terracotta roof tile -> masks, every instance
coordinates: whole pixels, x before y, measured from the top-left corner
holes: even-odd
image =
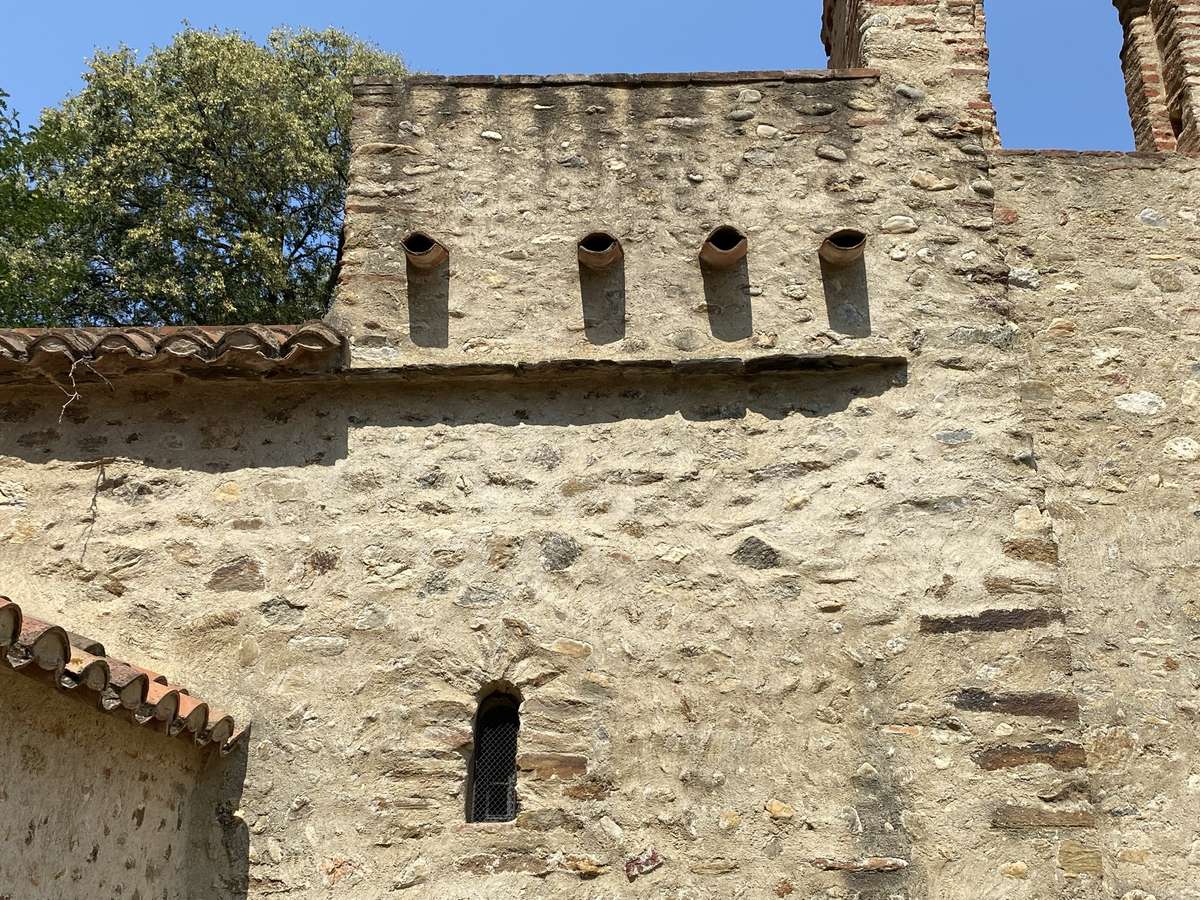
[[[50,681],[57,687],[89,701],[108,713],[125,712],[130,720],[139,725],[156,724],[169,735],[188,735],[198,743],[217,745],[223,754],[229,752],[245,732],[235,735],[236,725],[232,717],[189,695],[186,689],[160,674],[106,655],[102,643],[74,634],[57,625],[46,623],[23,614],[21,607],[7,598],[0,596],[0,664],[31,676]]]
[[[0,329],[0,382],[44,374],[59,376],[73,371],[81,379],[101,375],[108,377],[131,371],[164,370],[195,374],[261,374],[277,372],[312,374],[336,370],[346,358],[347,341],[339,332],[320,321],[301,325],[206,327],[17,329]]]
[[[185,729],[190,733],[194,734],[203,729],[208,721],[209,717],[209,709],[207,704],[194,698],[189,695],[181,694],[179,700],[179,707],[176,720],[169,727],[170,733],[175,734]]]

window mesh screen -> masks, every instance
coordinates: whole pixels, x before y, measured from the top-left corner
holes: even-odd
[[[517,813],[516,790],[516,756],[519,725],[519,717],[516,700],[502,695],[486,699],[481,705],[476,722],[472,777],[471,822],[512,821]]]

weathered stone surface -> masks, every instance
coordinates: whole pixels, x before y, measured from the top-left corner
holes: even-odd
[[[207,586],[213,591],[253,591],[263,589],[267,583],[263,567],[260,562],[248,557],[239,557],[213,571]]]
[[[771,819],[787,821],[793,819],[796,813],[794,807],[775,798],[772,798],[766,803],[764,808]]]
[[[542,539],[541,544],[543,568],[547,571],[552,572],[564,571],[569,568],[580,556],[582,549],[575,539],[566,534],[549,534]]]
[[[870,856],[861,858],[845,860],[840,859],[820,858],[814,859],[811,864],[816,868],[828,871],[840,871],[860,874],[873,873],[885,873],[899,871],[908,868],[908,861],[900,858],[879,856]]]
[[[1051,808],[1023,807],[1006,805],[998,808],[993,812],[992,823],[994,827],[1005,829],[1024,829],[1095,828],[1097,824],[1096,814],[1089,810],[1067,810]]]
[[[1086,875],[1103,876],[1104,871],[1102,857],[1099,850],[1085,845],[1077,841],[1067,840],[1059,844],[1058,855],[1058,866],[1065,872],[1075,875]]]
[[[733,559],[742,565],[757,569],[765,569],[777,567],[781,562],[781,557],[778,551],[759,538],[752,536],[744,539],[733,552]]]
[[[981,689],[962,689],[953,699],[953,705],[963,710],[1004,713],[1012,715],[1042,717],[1059,720],[1077,720],[1079,715],[1079,703],[1073,696],[1046,692],[1022,692],[994,693]]]
[[[627,879],[631,882],[641,876],[651,872],[663,865],[664,861],[655,847],[649,847],[637,855],[626,860],[624,868]]]
[[[958,187],[958,183],[954,178],[941,177],[926,170],[917,170],[909,180],[912,185],[927,191],[941,191],[952,190]]]
[[[1060,609],[1035,608],[1031,609],[1011,609],[989,610],[976,614],[952,616],[922,616],[920,620],[920,631],[928,633],[941,634],[967,631],[984,632],[997,632],[1026,629],[1043,628],[1055,622],[1064,622],[1064,615]]]
[[[1086,754],[1082,746],[1068,742],[1048,742],[1022,745],[1004,745],[988,747],[975,752],[972,756],[973,761],[982,769],[993,770],[1039,764],[1047,765],[1061,771],[1067,771],[1084,767],[1087,763]]]
[[[539,778],[551,778],[570,779],[587,774],[587,758],[582,756],[556,753],[525,753],[518,757],[517,764],[520,769],[532,772]]]
[[[1155,415],[1163,411],[1166,405],[1164,400],[1157,394],[1147,391],[1139,391],[1134,393],[1123,394],[1115,398],[1114,403],[1118,408],[1126,412],[1148,416]]]
[[[240,872],[248,896],[574,897],[864,895],[959,898],[1155,891],[1185,897],[1200,859],[1194,654],[1200,369],[1196,365],[1196,162],[1191,157],[996,153],[978,4],[830,2],[827,29],[838,66],[878,65],[875,73],[526,78],[358,84],[342,281],[331,317],[353,340],[348,371],[308,381],[204,381],[145,376],[83,386],[70,411],[53,384],[4,382],[0,397],[0,591],[52,612],[255,720],[242,797],[223,797],[218,820],[249,841]],[[497,687],[521,694],[516,823],[464,823],[478,698]],[[92,878],[67,816],[0,867],[6,891],[37,895],[19,867],[34,859]],[[129,859],[158,859],[177,813],[156,786],[145,823],[168,822],[143,854],[134,828],[121,854],[97,857],[145,897],[169,892]],[[574,243],[598,228],[621,238],[622,279],[581,278]],[[451,262],[436,278],[412,276],[398,239],[419,228],[446,240]],[[745,267],[702,272],[699,245],[723,222],[747,235]],[[823,265],[816,248],[839,226],[868,233],[860,265]],[[8,769],[37,780],[33,721],[9,735]],[[31,821],[14,816],[7,842],[22,847]],[[106,817],[134,823],[133,791]],[[78,893],[110,897],[116,889],[86,882]],[[193,856],[227,859],[228,840]]]
[[[880,227],[880,231],[885,234],[905,234],[915,232],[919,230],[919,226],[917,222],[913,217],[905,215],[894,215],[884,220]]]

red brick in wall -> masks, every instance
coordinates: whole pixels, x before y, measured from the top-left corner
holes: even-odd
[[[1163,79],[1162,61],[1159,54],[1155,30],[1150,13],[1150,0],[1116,0],[1124,35],[1121,59],[1126,85],[1126,92],[1137,149],[1141,151],[1170,151],[1176,149],[1176,138],[1170,122]]]
[[[1200,153],[1200,0],[1149,0],[1149,14],[1153,24],[1162,70],[1162,76],[1169,126],[1176,137],[1178,149]]]

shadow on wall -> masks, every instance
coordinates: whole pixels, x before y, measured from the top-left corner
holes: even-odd
[[[409,324],[409,337],[415,345],[428,348],[447,348],[449,344],[449,308],[450,274],[448,259],[431,268],[419,268],[410,261],[407,265],[407,285]]]
[[[579,268],[585,336],[589,342],[595,345],[609,344],[624,339],[626,332],[626,286],[624,265],[616,264],[604,269],[591,269],[581,264]]]
[[[859,257],[843,265],[836,265],[821,258],[820,264],[828,319],[831,330],[853,337],[869,337],[872,331],[866,266],[864,257]]]
[[[190,847],[189,861],[191,868],[188,882],[199,891],[196,895],[224,900],[243,900],[249,895],[249,828],[239,814],[248,764],[249,732],[227,756],[221,757],[214,752],[210,754],[192,799],[192,831],[198,841]]]
[[[727,342],[743,340],[753,335],[753,321],[750,289],[751,285],[747,257],[743,257],[728,268],[717,269],[706,266],[701,266],[710,330],[716,339]]]
[[[29,387],[0,390],[0,455],[38,463],[54,460],[80,460],[96,471],[96,492],[136,493],[137,485],[107,478],[103,464],[106,459],[135,459],[155,468],[222,472],[251,467],[331,465],[347,456],[350,432],[368,428],[424,428],[442,425],[570,427],[674,417],[700,422],[742,419],[749,411],[775,420],[790,416],[820,417],[839,413],[857,398],[878,396],[907,382],[907,370],[901,361],[882,360],[873,364],[821,372],[777,370],[765,375],[660,374],[643,370],[615,371],[598,376],[563,371],[556,380],[518,382],[450,377],[413,381],[326,382],[320,385],[241,381],[176,383],[160,377],[81,385],[82,398],[62,413],[62,393]]]

